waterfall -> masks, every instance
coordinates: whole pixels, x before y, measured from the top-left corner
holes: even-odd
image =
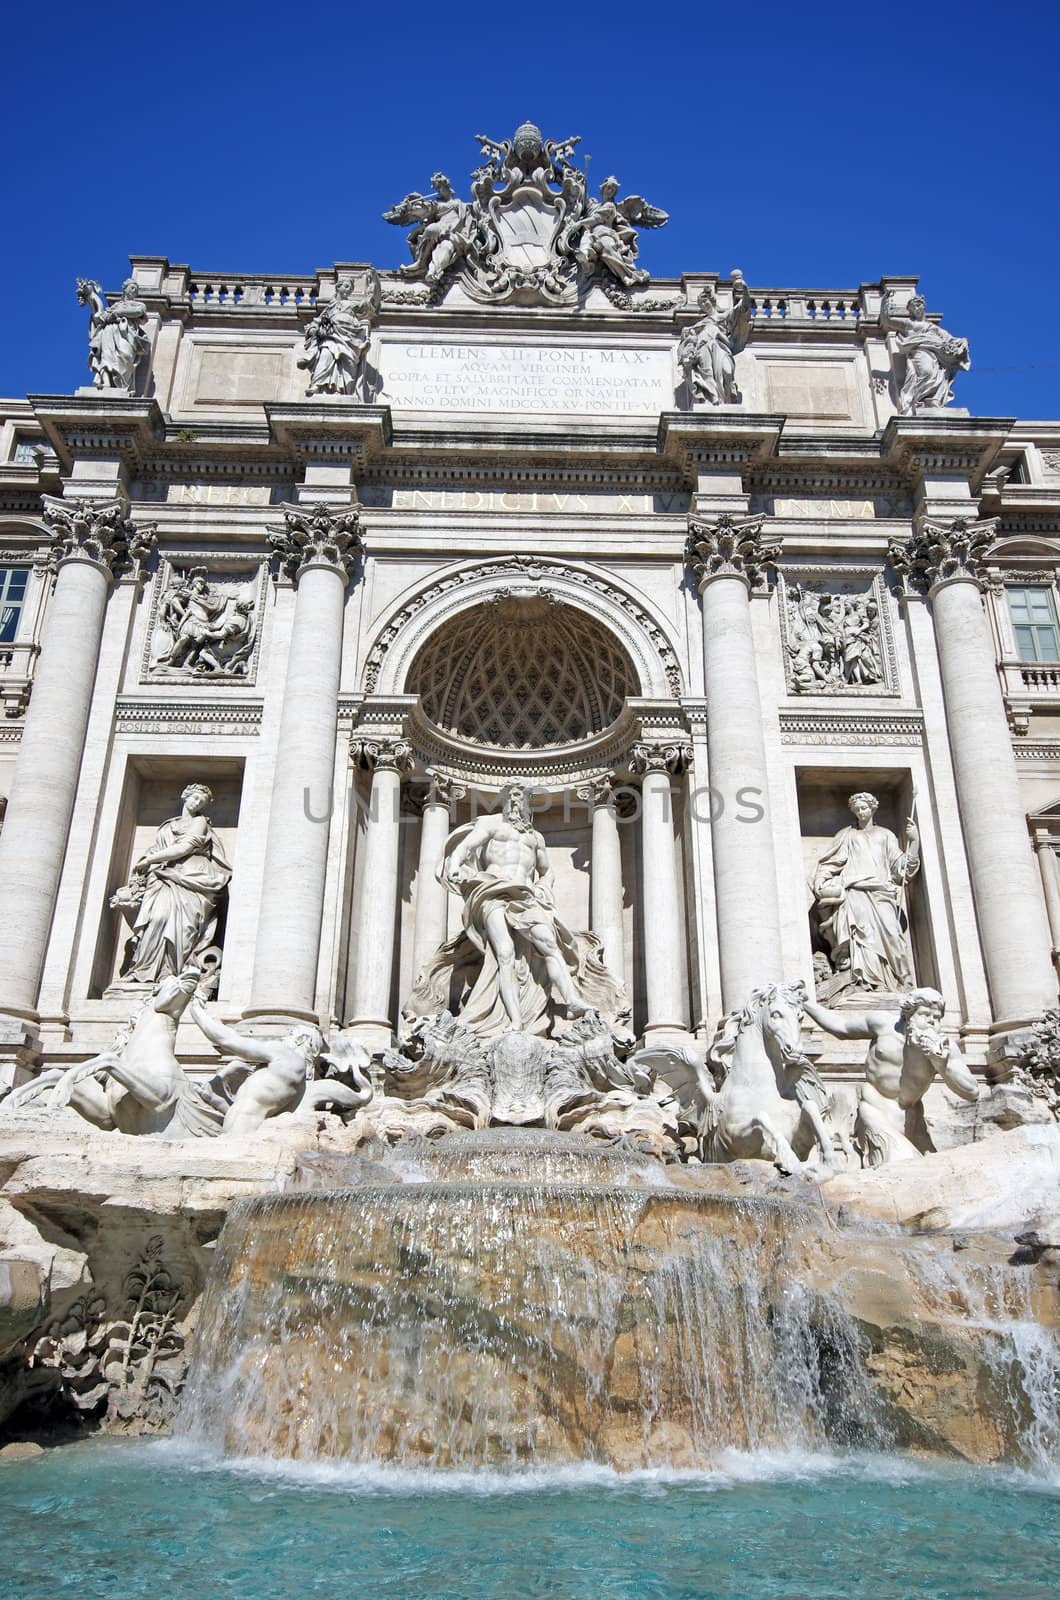
[[[320,1189],[321,1171],[307,1174],[308,1187],[237,1203],[225,1224],[202,1308],[180,1432],[231,1455],[463,1468],[582,1462],[634,1468],[707,1469],[724,1450],[934,1447],[913,1406],[898,1403],[909,1365],[898,1371],[886,1329],[874,1342],[843,1284],[870,1245],[829,1229],[819,1209],[790,1196],[743,1198],[703,1169],[702,1186],[668,1179],[666,1169],[640,1155],[569,1136],[498,1130],[401,1150],[376,1170],[386,1181]],[[912,1283],[938,1349],[960,1368],[967,1327],[984,1349],[961,1368],[962,1396],[979,1392],[984,1366],[1008,1417],[995,1452],[1043,1462],[1058,1456],[1056,1352],[1050,1335],[1033,1320],[1021,1269],[983,1267],[905,1237],[885,1242],[896,1278]]]

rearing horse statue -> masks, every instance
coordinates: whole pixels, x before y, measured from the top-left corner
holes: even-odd
[[[816,1147],[823,1165],[834,1171],[852,1152],[843,1129],[830,1121],[831,1096],[802,1049],[801,1036],[803,984],[773,984],[753,990],[746,1004],[726,1017],[720,1035],[708,1055],[708,1067],[696,1074],[704,1109],[700,1128],[704,1160],[715,1161],[762,1158],[773,1161],[784,1173],[804,1171],[807,1158]],[[838,1138],[842,1157],[834,1148]]]

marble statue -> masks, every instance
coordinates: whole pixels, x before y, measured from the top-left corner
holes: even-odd
[[[793,691],[803,693],[841,692],[851,687],[867,687],[884,682],[883,654],[878,604],[873,594],[859,596],[815,592],[794,584],[786,590],[789,678]]]
[[[111,897],[110,906],[121,911],[132,924],[132,935],[121,983],[152,984],[160,977],[179,972],[191,963],[198,963],[213,944],[221,901],[232,875],[217,834],[204,813],[214,796],[205,784],[193,783],[183,790],[181,815],[163,822],[150,848],[134,862],[131,879]]]
[[[244,675],[254,647],[254,599],[247,595],[210,586],[206,567],[193,567],[187,573],[175,572],[160,600],[157,629],[164,638],[164,647],[151,662],[152,670],[168,669],[184,673]]]
[[[411,193],[383,215],[388,223],[411,228],[408,241],[413,260],[400,269],[402,276],[440,286],[458,273],[463,287],[478,300],[569,305],[576,301],[579,281],[615,282],[625,289],[647,283],[649,274],[637,266],[637,229],[663,226],[668,215],[636,195],[619,200],[617,178],[605,179],[598,199],[589,198],[585,174],[570,161],[579,140],[546,141],[537,125],[525,121],[510,140],[496,141],[478,134],[482,162],[472,175],[470,202],[458,197],[445,174],[434,173],[432,194]]]
[[[828,945],[835,972],[849,975],[849,987],[872,991],[899,992],[913,984],[912,957],[903,905],[905,885],[919,872],[919,833],[912,817],[906,821],[904,851],[893,832],[873,822],[880,801],[872,793],[860,792],[850,796],[848,805],[855,818],[855,825],[841,829],[817,863],[811,885],[821,934]]]
[[[583,215],[566,229],[560,246],[569,250],[587,277],[592,277],[600,267],[605,268],[626,288],[642,285],[650,281],[650,273],[637,267],[637,227],[660,227],[668,221],[667,213],[649,205],[639,196],[631,196],[620,202],[616,199],[620,185],[612,175],[600,185],[600,200],[582,199]]]
[[[953,400],[952,384],[957,372],[970,370],[969,348],[967,340],[952,336],[926,316],[926,301],[918,294],[910,298],[904,313],[897,311],[892,293],[885,298],[880,318],[882,327],[895,335],[898,349],[906,358],[906,374],[897,398],[897,409],[900,414],[915,415],[924,410],[944,407]]]
[[[840,1120],[832,1120],[832,1097],[804,1052],[800,1026],[807,999],[802,983],[784,985],[772,984],[754,989],[745,1005],[726,1016],[705,1065],[695,1062],[698,1096],[703,1109],[700,1127],[702,1158],[708,1162],[766,1158],[788,1173],[803,1170],[811,1154],[829,1172],[840,1169],[852,1153]]]
[[[55,1110],[67,1105],[101,1130],[168,1139],[216,1136],[221,1132],[226,1103],[205,1084],[196,1083],[183,1071],[175,1056],[177,1028],[203,977],[198,968],[189,965],[177,975],[163,975],[107,1051],[68,1069],[49,1069],[9,1096],[3,1107],[6,1113],[40,1105]]]
[[[553,896],[553,875],[543,837],[532,825],[526,788],[514,783],[502,793],[502,810],[457,828],[446,842],[438,878],[463,901],[463,935],[441,947],[418,981],[405,1011],[412,1018],[444,1009],[454,972],[477,955],[477,972],[466,998],[455,1008],[462,1024],[484,1038],[510,1029],[536,1034],[547,1033],[557,1012],[574,1018],[594,1009],[613,1021],[626,1012],[625,997],[601,960],[599,940],[592,934],[572,934],[557,916]]]
[[[216,1049],[227,1052],[231,1058],[219,1076],[226,1088],[238,1074],[243,1077],[224,1116],[222,1131],[224,1135],[245,1136],[257,1132],[267,1119],[302,1108],[320,1109],[328,1105],[350,1113],[369,1103],[374,1092],[367,1072],[367,1053],[362,1060],[343,1056],[341,1065],[356,1076],[352,1088],[332,1077],[316,1078],[317,1063],[323,1058],[324,1043],[318,1030],[310,1024],[297,1025],[280,1038],[250,1036],[225,1025],[211,1016],[197,997],[190,1004],[191,1018]]]
[[[902,995],[899,1011],[835,1012],[807,998],[804,1002],[805,1013],[827,1032],[840,1039],[869,1039],[870,1043],[865,1063],[865,1084],[860,1087],[854,1133],[856,1143],[869,1167],[914,1158],[933,1151],[924,1116],[922,1100],[937,1075],[960,1099],[975,1103],[980,1088],[956,1044],[939,1030],[945,1004],[942,995],[932,988],[919,988]]]
[[[698,302],[703,315],[682,333],[678,346],[677,359],[684,372],[693,403],[738,404],[743,400],[735,378],[735,356],[746,346],[752,327],[751,295],[741,273],[734,270],[732,274],[733,304],[730,312],[719,314],[714,290],[708,286],[701,292]]]
[[[133,278],[124,282],[119,299],[109,308],[98,283],[92,280],[77,280],[77,302],[91,307],[89,353],[88,364],[93,374],[93,383],[96,388],[121,390],[130,395],[134,393],[137,368],[150,347],[144,325],[147,315],[146,304],[136,297],[138,286]]]
[[[340,278],[336,284],[334,299],[323,306],[305,329],[303,354],[296,365],[309,371],[306,393],[307,397],[323,394],[355,395],[363,382],[365,361],[370,344],[373,316],[378,313],[381,300],[381,288],[378,274],[372,270],[365,290],[359,294],[352,278]]]
[[[439,171],[431,176],[432,192],[426,196],[414,191],[382,215],[385,221],[403,227],[414,224],[407,240],[414,260],[399,268],[401,276],[412,279],[423,278],[428,284],[437,284],[469,251],[473,238],[472,207],[457,197],[447,176]]]

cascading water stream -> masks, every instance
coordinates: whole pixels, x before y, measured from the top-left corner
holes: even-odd
[[[237,1204],[225,1225],[202,1311],[180,1432],[231,1455],[463,1468],[591,1461],[619,1468],[708,1468],[725,1449],[886,1448],[894,1440],[862,1331],[843,1303],[807,1267],[826,1245],[820,1212],[794,1199],[745,1198],[669,1182],[664,1169],[644,1157],[567,1136],[497,1130],[401,1151],[379,1173],[387,1181],[334,1189],[308,1188]],[[956,1258],[920,1274],[916,1241],[894,1240],[941,1315],[980,1322],[1033,1457],[1055,1456],[1056,1354],[1049,1335],[1030,1320],[998,1275],[993,1295]],[[319,1170],[308,1175],[310,1186],[337,1175]]]

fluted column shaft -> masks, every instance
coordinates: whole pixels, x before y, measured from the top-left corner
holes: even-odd
[[[440,945],[446,940],[449,892],[437,875],[446,840],[451,830],[451,802],[465,791],[435,775],[423,808],[416,885],[416,912],[413,959],[414,978],[418,976]]]
[[[285,527],[271,532],[270,541],[297,586],[263,867],[263,884],[248,1013],[310,1019],[316,1017],[316,993],[335,768],[339,685],[345,600],[356,534],[356,511],[313,507],[285,507]]]
[[[642,745],[635,747],[631,766],[643,774],[641,795],[642,915],[647,1011],[646,1038],[663,1033],[683,1032],[687,1027],[686,1003],[682,975],[681,923],[677,881],[677,864],[672,811],[671,770],[683,767],[686,751],[664,746]]]
[[[360,761],[373,769],[361,881],[356,970],[354,974],[351,1026],[390,1029],[390,1002],[397,909],[400,834],[401,772],[412,765],[410,746],[399,740],[364,740],[356,748]]]
[[[49,601],[43,639],[0,843],[0,1009],[33,1016],[76,794],[113,567],[133,553],[145,554],[154,529],[133,530],[121,501],[100,503],[46,499],[46,513],[57,556],[55,589]]]
[[[708,758],[713,797],[711,838],[716,896],[719,960],[723,1003],[727,1010],[742,1005],[753,987],[783,978],[777,870],[768,802],[768,771],[752,631],[750,591],[762,568],[774,560],[780,548],[762,543],[760,521],[736,523],[725,516],[712,526],[692,522],[689,555],[700,586],[703,635]]]

